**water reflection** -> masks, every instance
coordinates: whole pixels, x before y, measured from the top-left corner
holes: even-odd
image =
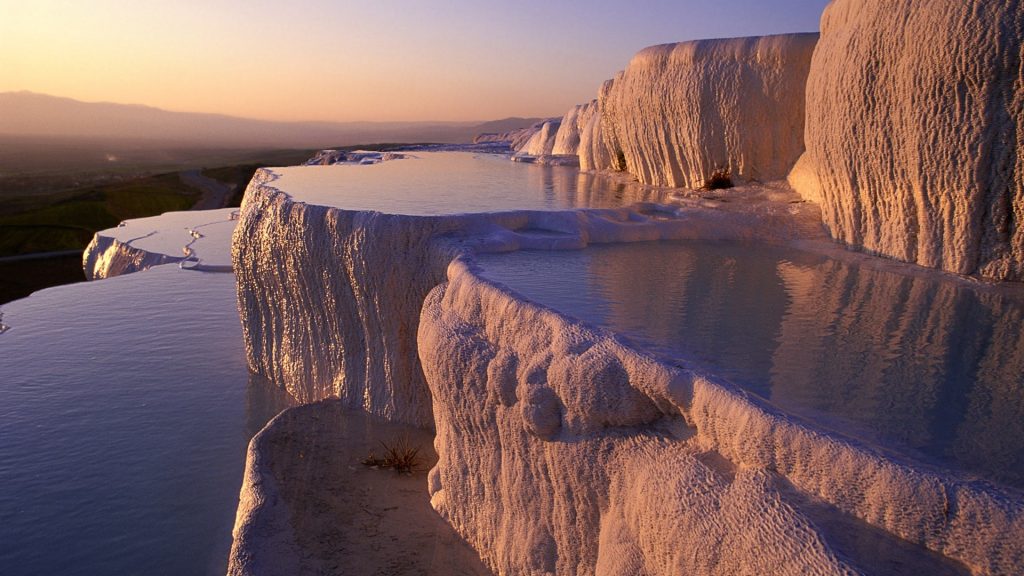
[[[518,253],[481,257],[487,275],[544,304],[607,327],[659,353],[689,361],[761,395],[783,409],[872,442],[892,447],[919,458],[963,469],[1011,485],[1024,486],[1024,305],[1016,298],[933,277],[910,276],[843,263],[816,255],[765,246],[707,242],[642,244],[595,247],[575,253]]]
[[[264,377],[253,373],[249,373],[246,401],[246,429],[245,433],[246,443],[261,430],[265,427],[267,423],[282,411],[298,404],[284,388],[276,385]]]
[[[606,177],[580,173],[575,167],[538,165],[511,162],[506,156],[472,154],[461,152],[415,152],[415,158],[385,162],[370,166],[305,166],[273,169],[280,177],[272,185],[287,192],[297,201],[360,210],[374,210],[396,214],[424,215],[519,210],[556,210],[589,207],[618,207],[643,200],[656,201],[664,192],[642,187],[638,184],[616,182]]]
[[[52,288],[4,306],[5,320],[16,327],[0,337],[0,542],[0,572],[6,576],[25,574],[224,574],[249,437],[282,407],[279,391],[249,378],[236,308],[234,276],[227,274],[195,274],[172,265],[107,280]]]
[[[907,446],[1020,485],[1024,477],[1024,339],[1021,302],[1002,295],[986,294],[952,282],[892,274],[825,261],[806,267],[781,260],[777,269],[791,301],[782,323],[771,372],[772,397],[779,405],[811,408],[857,421],[884,437],[892,437]]]

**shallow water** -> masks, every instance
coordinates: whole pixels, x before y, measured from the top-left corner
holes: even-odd
[[[248,440],[286,403],[279,393],[264,383],[250,380],[245,361],[232,275],[189,272],[170,265],[118,278],[49,289],[4,306],[2,322],[11,328],[0,336],[0,505],[0,574],[224,574]]]
[[[581,173],[573,167],[535,165],[510,162],[507,156],[453,152],[413,152],[409,158],[362,166],[305,166],[274,168],[273,172],[279,176],[271,185],[287,193],[295,200],[312,204],[334,206],[352,210],[373,210],[392,214],[415,215],[435,215],[459,213],[507,211],[520,209],[547,210],[592,207],[618,207],[642,200],[654,200],[658,192],[632,184],[616,183],[607,178]]]
[[[952,280],[908,275],[870,269],[795,250],[749,244],[717,242],[666,242],[593,247],[571,252],[523,252],[478,256],[484,275],[541,304],[614,331],[646,349],[728,379],[789,412],[882,447],[1019,488],[1024,486],[1024,301],[980,290]]]

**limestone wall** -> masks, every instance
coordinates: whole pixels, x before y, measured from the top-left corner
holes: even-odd
[[[250,369],[288,390],[301,403],[336,396],[351,406],[397,422],[433,427],[429,391],[423,378],[415,342],[420,307],[427,293],[444,279],[445,268],[457,250],[576,249],[593,242],[637,241],[688,236],[707,232],[717,221],[659,212],[653,218],[640,212],[646,205],[617,209],[550,212],[530,211],[427,217],[393,215],[348,210],[297,202],[273,186],[274,173],[264,168],[251,181],[232,242],[232,259],[238,283],[239,308]],[[746,229],[733,226],[720,234],[744,234]],[[432,242],[443,235],[448,242]]]
[[[803,151],[805,82],[817,37],[815,33],[687,42],[649,47],[636,55],[624,71],[600,90],[599,102],[603,145],[611,152],[596,162],[581,157],[596,155],[592,148],[599,142],[591,137],[587,150],[580,152],[581,167],[628,170],[643,183],[679,187],[700,187],[713,172],[720,169],[729,171],[734,179],[767,181],[784,178]]]
[[[239,306],[250,369],[286,388],[298,401],[309,402],[333,396],[340,397],[346,404],[400,422],[430,426],[430,403],[413,343],[417,312],[426,293],[441,280],[427,239],[444,231],[442,221],[344,210],[295,202],[272,186],[273,173],[262,169],[249,185],[231,249],[237,279]],[[424,249],[406,250],[406,246],[420,246]]]
[[[598,101],[594,101],[580,112],[577,118],[579,126],[579,142],[577,147],[580,169],[585,171],[612,169],[612,155],[605,145],[603,134],[601,129],[602,123],[600,106]]]
[[[806,153],[790,181],[807,198],[821,202],[824,223],[835,238],[851,246],[920,265],[1001,280],[1024,280],[1024,159],[1021,142],[1024,135],[1024,4],[1017,0],[919,0],[895,3],[882,0],[834,0],[822,15],[821,38],[811,64],[807,89]]]
[[[842,538],[828,528],[836,521],[809,522],[807,497],[960,562],[977,574],[1015,573],[1024,563],[1024,507],[1016,496],[979,484],[918,468],[850,440],[817,430],[715,379],[655,360],[579,323],[525,301],[475,275],[470,264],[456,261],[449,267],[448,282],[429,293],[420,319],[418,345],[433,399],[439,460],[429,479],[432,503],[498,573],[718,574],[803,573],[840,574],[862,569],[871,574],[875,543],[842,561],[831,546]],[[950,570],[911,550],[902,560],[910,571]]]
[[[552,154],[555,145],[555,141],[561,124],[561,120],[552,120],[543,123],[538,131],[537,131],[521,146],[513,150],[517,155],[536,156],[546,156]]]
[[[694,441],[675,403],[687,404],[694,383],[679,370],[659,365],[553,312],[516,299],[477,280],[460,261],[450,267],[450,281],[429,294],[420,323],[419,348],[433,396],[439,461],[428,479],[432,505],[473,545],[497,574],[849,574],[855,572],[835,555],[808,520],[786,503],[763,470],[742,470],[731,481],[702,460],[703,449]]]
[[[165,254],[137,249],[128,244],[110,236],[96,233],[83,253],[83,270],[87,279],[96,280],[145,270],[159,265],[182,261],[184,257],[178,257]]]
[[[581,133],[586,123],[593,114],[593,110],[597,104],[596,100],[575,106],[568,111],[562,119],[553,144],[552,154],[559,155],[577,155],[579,147]]]

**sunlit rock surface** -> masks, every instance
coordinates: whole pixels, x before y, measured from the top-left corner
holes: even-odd
[[[529,156],[534,157],[547,156],[553,154],[556,138],[562,121],[557,119],[544,122],[539,129],[522,146],[514,149],[516,156]]]
[[[162,264],[178,262],[182,267],[205,271],[231,272],[230,239],[237,222],[238,209],[227,209],[171,212],[158,216],[128,220],[117,227],[97,232],[83,254],[83,266],[87,279],[99,279],[140,271]]]
[[[800,192],[822,204],[823,220],[835,239],[866,250],[921,265],[1002,280],[1024,280],[1024,153],[1024,71],[1022,59],[1024,32],[1024,5],[1018,0],[926,0],[896,4],[877,0],[834,0],[823,15],[821,38],[808,76],[806,154],[791,180]]]
[[[599,96],[601,141],[591,135],[580,148],[581,168],[626,169],[643,183],[681,187],[700,187],[715,170],[726,170],[737,180],[769,181],[784,178],[803,151],[804,113],[804,90],[817,34],[797,34],[761,37],[697,41],[648,47],[635,56],[625,70],[604,86]],[[602,142],[610,151],[610,157],[592,148]]]
[[[740,188],[705,197],[694,194],[613,208],[470,214],[388,214],[347,210],[311,189],[288,192],[289,172],[264,171],[252,182],[233,243],[240,307],[250,368],[285,386],[303,402],[336,396],[343,407],[361,409],[393,421],[435,430],[439,461],[428,477],[432,504],[497,573],[645,573],[899,573],[888,562],[921,573],[1014,573],[1024,566],[1022,504],[1019,494],[916,466],[884,452],[829,433],[763,404],[724,382],[628,348],[617,339],[525,301],[477,277],[461,254],[529,248],[580,248],[592,243],[669,238],[728,238],[821,241],[816,208],[779,187]],[[260,525],[263,511],[279,501],[242,492],[246,507],[236,526],[236,546],[252,549],[251,535],[272,539],[276,524]],[[644,197],[638,192],[619,201],[628,204]],[[566,203],[586,207],[580,196]]]
[[[593,114],[592,110],[597,104],[596,100],[587,103],[575,106],[568,111],[562,119],[553,144],[552,154],[559,155],[577,155],[580,141],[580,135],[585,125]]]
[[[558,168],[522,167],[500,160],[495,163],[509,170],[533,170],[529,174],[572,175],[572,182],[538,182],[530,194],[520,190],[518,199],[503,200],[507,187],[495,187],[493,204],[548,207],[557,211],[520,210],[489,214],[417,215],[417,207],[434,214],[441,201],[437,195],[397,192],[403,185],[432,186],[428,166],[420,164],[423,172],[416,176],[414,159],[365,167],[301,167],[277,171],[297,187],[312,170],[329,170],[339,179],[348,176],[336,170],[391,170],[397,179],[379,206],[392,205],[408,209],[412,216],[350,210],[330,205],[329,195],[317,191],[325,185],[311,180],[295,198],[276,187],[279,175],[269,170],[259,171],[248,189],[232,249],[238,284],[239,304],[250,369],[283,386],[301,402],[337,396],[350,406],[396,421],[432,428],[431,402],[416,350],[415,337],[420,308],[427,292],[444,279],[444,272],[456,249],[499,251],[526,248],[575,249],[593,242],[635,241],[671,238],[719,228],[722,235],[750,233],[746,226],[721,226],[717,217],[703,218],[688,210],[652,204],[576,212],[556,209],[593,205],[620,205],[641,200],[645,189],[621,185],[601,188],[610,199],[589,189],[593,177]],[[337,201],[365,202],[358,187],[335,191]],[[442,167],[471,156],[434,156]],[[572,194],[552,201],[547,195],[551,188]],[[415,179],[406,181],[405,171],[413,168]],[[431,242],[444,234],[449,242]],[[356,181],[368,173],[350,174]],[[465,206],[457,197],[451,206]]]
[[[928,547],[982,574],[1015,573],[1024,563],[1024,508],[1018,495],[916,468],[872,449],[827,434],[792,419],[722,383],[633,351],[606,334],[598,333],[479,279],[459,260],[449,267],[448,282],[429,294],[420,322],[419,350],[433,396],[439,461],[429,480],[434,504],[498,572],[704,573],[843,573],[855,569],[877,574],[872,546],[834,551],[828,521],[808,521],[805,498],[826,503],[839,515],[856,518],[890,532],[888,546],[900,546],[897,538]],[[920,573],[955,572],[959,569],[919,551],[903,550],[907,569]],[[787,493],[791,485],[803,498]]]
[[[252,440],[249,448],[228,575],[402,574],[484,576],[489,574],[477,555],[430,507],[425,475],[436,460],[428,430],[388,423],[359,412],[344,409],[338,400],[328,400],[283,411]],[[418,467],[408,474],[361,464],[371,454],[383,458],[382,444],[396,447],[400,443],[418,450]]]
[[[580,170],[589,171],[613,169],[617,170],[625,168],[615,164],[616,156],[605,141],[602,130],[602,117],[601,108],[599,103],[601,98],[605,98],[613,83],[611,79],[602,84],[599,94],[600,98],[579,112],[577,118],[579,125],[579,143],[577,148]]]

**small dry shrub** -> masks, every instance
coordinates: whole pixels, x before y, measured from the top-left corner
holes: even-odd
[[[420,465],[419,447],[412,444],[408,437],[402,436],[390,444],[380,441],[383,451],[383,457],[377,457],[373,452],[361,462],[366,466],[382,468],[390,468],[400,473],[410,474],[416,471]]]
[[[734,185],[731,176],[731,172],[726,168],[718,168],[706,179],[702,189],[705,190],[715,190],[732,188]]]

